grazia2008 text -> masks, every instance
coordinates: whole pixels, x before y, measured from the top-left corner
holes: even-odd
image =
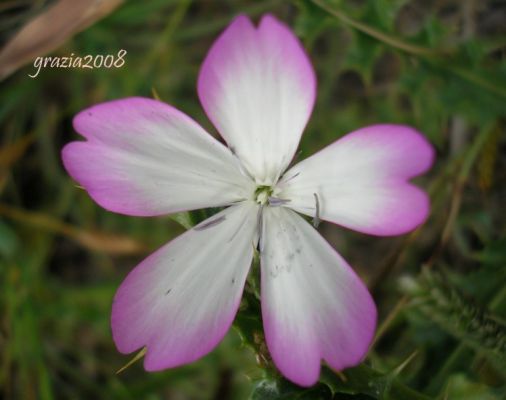
[[[70,56],[38,57],[34,60],[33,65],[36,70],[33,74],[28,74],[29,77],[36,78],[39,74],[42,68],[83,68],[87,69],[106,68],[121,68],[125,63],[125,58],[127,51],[121,48],[116,55],[112,54],[105,55],[95,55],[75,56],[72,52]]]

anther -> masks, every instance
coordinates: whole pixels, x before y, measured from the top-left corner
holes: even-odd
[[[320,214],[319,216],[320,210],[320,205],[318,195],[315,193],[313,193],[315,200],[315,215],[313,219],[313,225],[316,229],[319,226],[320,222]]]

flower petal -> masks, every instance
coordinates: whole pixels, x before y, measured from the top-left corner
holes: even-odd
[[[358,364],[366,354],[374,333],[376,322],[376,308],[368,290],[342,257],[301,217],[292,211],[281,207],[264,209],[264,233],[262,238],[261,269],[262,312],[266,341],[274,362],[285,377],[302,386],[310,386],[318,381],[321,359],[325,360],[331,368],[338,370]]]
[[[194,361],[212,350],[221,340],[229,329],[239,305],[245,281],[252,259],[257,220],[257,206],[252,202],[245,202],[228,208],[185,233],[160,249],[146,259],[129,274],[116,293],[112,309],[112,331],[114,340],[120,352],[130,353],[146,345],[145,370],[159,370],[177,366]]]
[[[432,146],[420,133],[407,126],[386,124],[366,127],[350,133],[287,171],[279,183],[280,197],[290,199],[286,206],[310,216],[315,216],[318,202],[319,218],[362,232],[382,236],[395,235],[408,232],[424,222],[429,213],[429,200],[425,192],[408,182],[409,179],[428,170],[433,162],[434,154]]]
[[[244,166],[259,184],[269,185],[274,183],[289,164],[295,152],[303,130],[309,118],[314,104],[316,88],[316,80],[312,66],[300,43],[289,28],[270,15],[266,15],[262,19],[257,30],[246,16],[238,16],[212,46],[201,68],[198,83],[198,91],[200,99],[207,114],[228,144],[242,161]]]
[[[88,141],[69,143],[63,150],[62,155],[64,164],[70,175],[87,190],[91,197],[104,208],[119,213],[142,216],[158,215],[199,208],[226,205],[252,196],[254,189],[252,181],[240,172],[238,162],[228,149],[208,134],[195,122],[183,113],[164,103],[146,98],[128,98],[99,104],[81,112],[74,119],[74,126]]]

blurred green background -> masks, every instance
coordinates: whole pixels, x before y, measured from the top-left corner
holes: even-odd
[[[168,0],[41,1],[5,0],[0,2],[0,39],[4,47],[0,59],[0,195],[0,399],[248,399],[414,399],[497,400],[506,398],[506,142],[504,133],[506,112],[506,2],[502,0],[405,0],[194,1]],[[255,20],[268,11],[290,25],[303,42],[317,72],[319,90],[315,110],[301,142],[299,160],[355,129],[378,122],[406,123],[420,129],[437,148],[437,160],[431,172],[415,181],[430,193],[433,205],[428,222],[412,234],[393,238],[374,238],[324,223],[318,228],[367,282],[379,307],[378,335],[364,365],[336,374],[324,369],[320,385],[304,391],[286,382],[273,371],[262,337],[257,302],[248,292],[236,327],[215,351],[194,364],[160,373],[146,373],[139,361],[120,374],[115,373],[132,358],[117,353],[111,338],[109,320],[112,296],[125,274],[153,250],[185,230],[174,218],[136,218],[113,214],[101,209],[65,173],[59,156],[62,146],[78,137],[71,127],[72,117],[83,108],[106,100],[130,96],[157,96],[188,114],[215,134],[200,105],[196,94],[196,80],[200,65],[214,39],[236,14],[245,12]],[[116,54],[121,49],[128,50],[123,68],[71,69],[43,68],[33,80],[35,56],[54,56]],[[32,26],[23,41],[15,33],[53,7],[61,7],[41,26]],[[206,213],[191,213],[190,220],[201,220]]]

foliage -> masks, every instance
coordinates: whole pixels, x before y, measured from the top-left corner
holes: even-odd
[[[103,399],[396,399],[498,400],[506,397],[505,325],[506,307],[506,218],[504,212],[506,169],[504,126],[506,116],[505,7],[502,1],[442,0],[269,0],[255,1],[127,0],[111,14],[68,40],[50,55],[107,54],[127,49],[126,64],[119,69],[44,69],[32,80],[33,65],[27,65],[0,83],[0,385],[0,398],[22,399],[98,398]],[[190,365],[156,374],[146,373],[139,361],[120,374],[114,373],[130,360],[115,351],[109,328],[110,305],[115,289],[128,271],[148,253],[217,210],[155,218],[134,218],[109,213],[98,206],[64,173],[59,156],[62,145],[76,138],[70,120],[78,111],[94,103],[132,95],[160,97],[193,117],[211,132],[215,132],[200,107],[194,90],[199,66],[215,36],[241,11],[255,18],[266,12],[274,13],[293,27],[303,42],[316,68],[319,83],[317,105],[301,142],[301,159],[356,128],[379,122],[405,123],[419,128],[437,148],[437,162],[430,173],[416,182],[429,191],[432,202],[431,217],[419,230],[400,238],[372,238],[322,223],[320,230],[368,283],[380,311],[377,335],[368,357],[360,366],[339,372],[323,367],[320,383],[313,388],[301,389],[281,378],[271,362],[262,333],[259,298],[258,263],[254,265],[234,328],[215,352]],[[0,39],[6,44],[18,28],[51,5],[49,1],[26,2],[16,0],[0,5]]]

